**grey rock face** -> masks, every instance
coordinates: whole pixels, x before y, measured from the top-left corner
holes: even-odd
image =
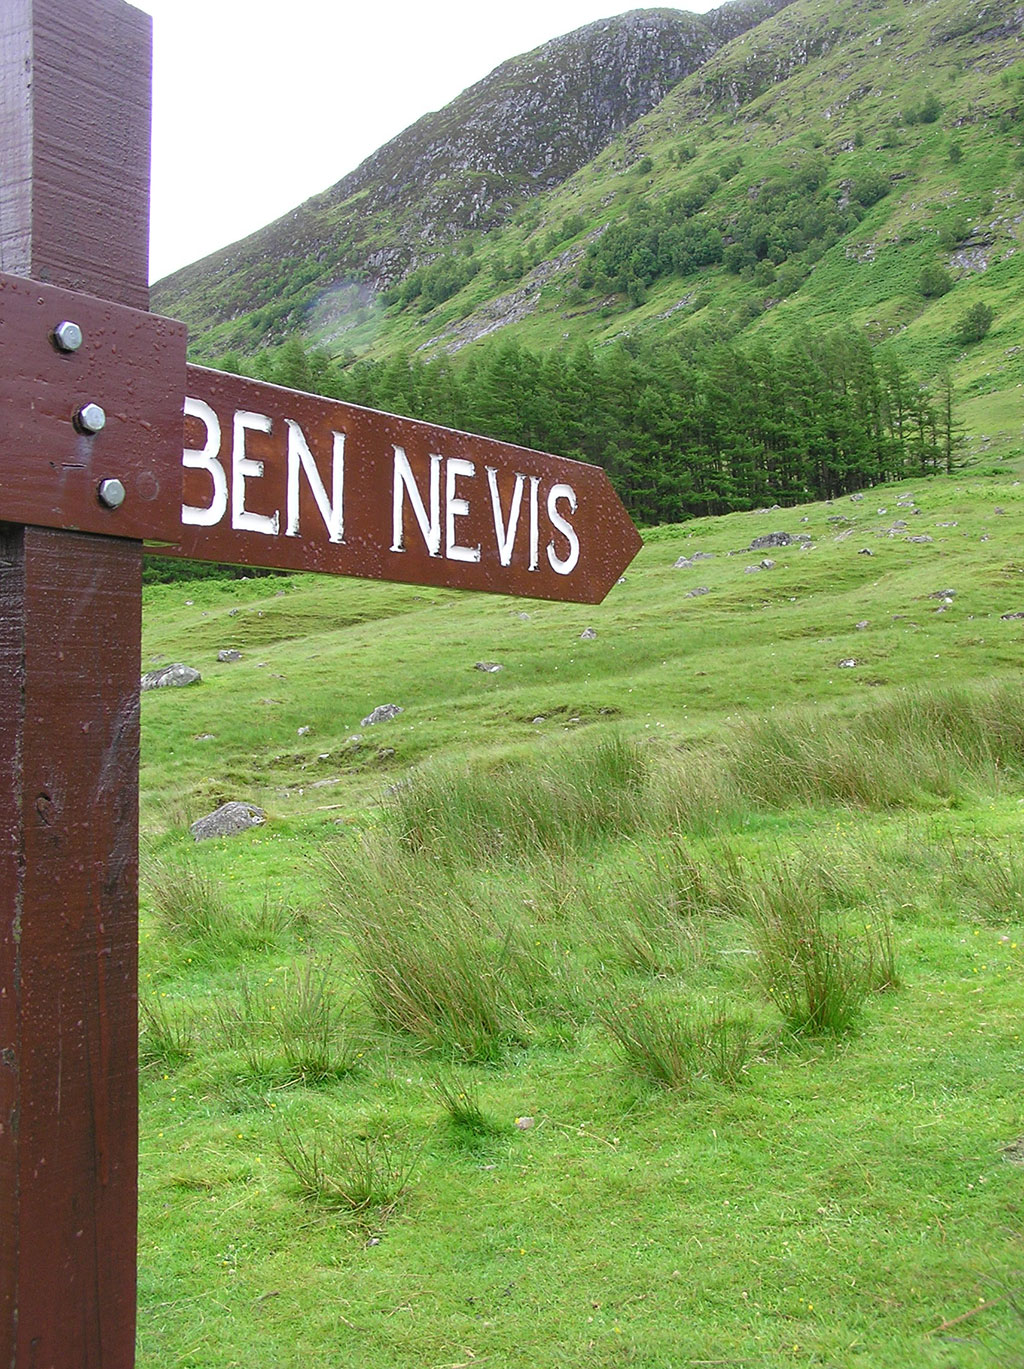
[[[752,551],[791,545],[794,539],[786,532],[778,531],[757,537],[752,540],[748,549]]]
[[[200,672],[181,663],[175,663],[146,673],[141,677],[141,690],[172,687],[181,687],[201,682],[201,676]]]
[[[241,660],[241,652],[235,649],[223,649],[218,652],[217,658],[218,662],[235,662]]]
[[[229,801],[210,814],[193,822],[190,827],[190,831],[196,841],[237,834],[253,827],[263,825],[266,820],[266,813],[255,805],[240,801]]]
[[[362,719],[360,725],[365,727],[392,720],[404,711],[402,707],[395,704],[385,704],[377,707],[368,715]]]

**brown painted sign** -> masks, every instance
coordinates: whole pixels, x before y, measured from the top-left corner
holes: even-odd
[[[185,374],[186,329],[182,324],[104,300],[9,275],[0,275],[0,521],[139,538],[175,540],[180,530],[181,451],[181,403]],[[121,481],[123,502],[102,501],[98,493],[105,480]]]
[[[641,540],[602,469],[509,444],[201,368],[187,368],[181,528],[174,551],[192,558],[255,566],[314,571],[578,602],[600,602],[636,554]]]
[[[167,554],[247,566],[320,572],[587,603],[603,600],[642,543],[602,468],[438,426],[185,364],[186,330],[180,323],[66,290],[0,274],[0,520],[166,543]]]

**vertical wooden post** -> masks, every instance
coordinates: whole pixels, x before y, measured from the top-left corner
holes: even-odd
[[[134,1363],[137,1157],[137,831],[141,544],[0,523],[0,1366],[4,1369],[124,1369]],[[0,269],[146,309],[149,199],[150,19],[120,0],[2,0],[0,21]]]

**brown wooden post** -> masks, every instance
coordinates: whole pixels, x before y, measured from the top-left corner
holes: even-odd
[[[137,1156],[137,833],[141,543],[0,523],[0,1364],[5,1369],[123,1369],[134,1362]],[[150,18],[119,0],[2,0],[0,21],[0,269],[147,309],[151,31]]]

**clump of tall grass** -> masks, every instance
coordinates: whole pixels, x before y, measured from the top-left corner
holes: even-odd
[[[241,1054],[248,1079],[279,1085],[301,1084],[320,1087],[357,1070],[363,1055],[364,1040],[348,1025],[344,1004],[333,981],[330,966],[306,959],[265,980],[246,973],[241,978],[238,998],[220,1005],[217,1015],[224,1043]]]
[[[677,974],[699,962],[704,951],[699,916],[715,910],[716,901],[707,886],[711,878],[711,867],[705,867],[686,853],[657,849],[637,866],[628,870],[614,882],[605,899],[599,903],[600,917],[617,962],[636,973],[659,976]]]
[[[1005,774],[1019,779],[1024,771],[1024,688],[1008,684],[986,688],[903,691],[852,718],[795,709],[743,725],[728,747],[725,769],[734,785],[751,803],[781,808],[796,803],[838,803],[877,808],[911,806],[925,798],[955,801],[978,789],[998,789]]]
[[[803,878],[798,866],[781,864],[757,876],[750,876],[751,915],[756,956],[755,970],[760,986],[794,1033],[840,1035],[852,1028],[868,995],[875,989],[898,987],[899,977],[891,927],[883,917],[866,926],[864,936],[853,936],[846,928],[829,919],[818,887]]]
[[[424,770],[410,783],[391,792],[386,804],[387,821],[409,850],[429,850],[434,860],[458,866],[512,862],[576,851],[608,837],[627,835],[650,824],[650,804],[646,802],[651,763],[644,748],[632,740],[616,735],[581,742],[575,752],[535,757],[495,769],[438,767]]]
[[[948,848],[943,876],[944,895],[962,911],[967,908],[982,921],[996,924],[1019,919],[1024,915],[1024,860],[1011,848],[1001,852],[989,844],[972,843],[965,848],[954,843]]]
[[[146,899],[166,929],[174,936],[193,941],[215,938],[230,921],[231,916],[221,890],[211,875],[189,859],[176,861],[152,859],[142,861],[141,882]]]
[[[149,858],[143,862],[141,882],[146,900],[171,937],[216,954],[238,954],[245,951],[274,949],[296,926],[302,917],[288,900],[271,896],[267,891],[255,907],[249,900],[235,896],[229,898],[223,885],[219,883],[192,858],[178,860]]]
[[[627,1064],[646,1082],[663,1087],[693,1092],[703,1080],[733,1087],[737,1086],[745,1074],[752,1047],[752,1026],[748,1019],[730,1017],[720,1008],[686,1010],[670,1002],[619,1004],[602,1014],[603,1020]]]
[[[374,1016],[386,1028],[413,1037],[429,1049],[468,1061],[490,1061],[501,1057],[509,1047],[528,1040],[528,1027],[518,991],[523,962],[514,925],[502,929],[466,907],[455,905],[434,908],[428,917],[398,904],[390,913],[378,912],[349,925],[361,981]]]
[[[491,1061],[531,1039],[537,1014],[577,1017],[578,982],[572,968],[524,931],[529,910],[520,889],[483,877],[480,870],[457,872],[435,866],[424,853],[411,852],[387,832],[377,832],[330,866],[334,877],[329,906],[349,937],[361,986],[375,1019],[384,1027],[415,1039],[425,1048],[464,1061]]]
[[[152,995],[139,1000],[140,1037],[139,1042],[139,1061],[141,1066],[158,1066],[165,1069],[175,1069],[192,1058],[195,1049],[196,1027],[194,1014],[179,1006],[171,1007],[163,997]]]
[[[284,1130],[278,1141],[278,1153],[295,1180],[298,1194],[310,1204],[343,1215],[365,1230],[379,1229],[392,1215],[409,1188],[418,1156],[408,1146],[386,1135],[346,1136],[316,1131],[304,1136],[295,1126]]]
[[[475,1081],[465,1076],[439,1076],[434,1083],[434,1092],[445,1110],[449,1128],[457,1146],[464,1149],[478,1149],[497,1135],[500,1129],[496,1122],[485,1113],[479,1097],[479,1088]]]

